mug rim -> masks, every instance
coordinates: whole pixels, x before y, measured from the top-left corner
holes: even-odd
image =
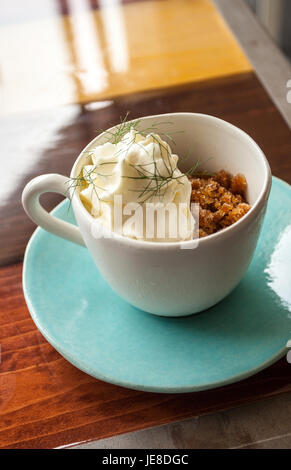
[[[203,244],[214,242],[218,239],[227,238],[252,222],[267,201],[271,187],[271,170],[267,158],[262,150],[252,137],[238,127],[220,118],[211,115],[200,113],[179,112],[177,113],[168,113],[155,115],[145,116],[127,121],[129,123],[137,120],[144,120],[154,118],[181,116],[195,116],[202,119],[210,120],[219,126],[223,126],[228,129],[238,137],[248,141],[254,149],[257,157],[263,164],[265,172],[264,179],[261,191],[255,202],[247,213],[240,219],[231,225],[219,231],[202,238],[173,242],[161,242],[149,241],[141,239],[135,239],[118,234],[111,230],[107,229],[109,233],[113,233],[112,239],[121,243],[137,248],[165,249],[188,248],[192,248],[192,244]],[[116,128],[120,124],[116,124],[101,133],[92,139],[80,153],[75,161],[71,171],[70,178],[74,177],[76,169],[84,155],[85,151],[92,146],[94,142],[104,136],[106,132],[110,131]],[[97,221],[86,209],[76,191],[70,188],[70,198],[73,204],[74,210],[80,210],[85,217],[89,220]]]

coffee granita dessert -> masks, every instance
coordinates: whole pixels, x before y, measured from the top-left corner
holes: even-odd
[[[87,211],[110,231],[115,227],[112,222],[115,216],[114,203],[116,197],[122,198],[122,210],[129,204],[137,204],[149,230],[145,232],[143,221],[139,226],[130,222],[130,211],[126,210],[121,215],[121,222],[116,230],[122,235],[131,238],[162,242],[192,240],[194,235],[195,220],[191,210],[191,203],[199,203],[199,237],[205,237],[221,230],[235,223],[249,211],[250,207],[246,200],[247,181],[244,175],[238,174],[234,176],[223,169],[214,174],[198,171],[199,161],[185,173],[181,172],[178,166],[179,156],[172,152],[170,145],[158,134],[149,130],[142,132],[138,129],[139,121],[132,123],[123,122],[113,131],[105,132],[105,142],[92,148],[87,153],[87,160],[78,177],[72,180],[71,187],[80,189],[80,197]],[[147,203],[151,203],[158,210],[156,218],[147,219]],[[157,217],[164,217],[165,233],[160,237],[157,230]],[[177,208],[173,219],[167,212],[169,203],[172,208]],[[178,228],[173,236],[172,228]],[[164,213],[160,214],[160,209],[164,209]]]
[[[191,201],[199,204],[199,237],[201,238],[219,231],[231,225],[237,221],[248,212],[251,206],[246,201],[245,197],[247,184],[245,176],[241,174],[233,176],[224,170],[220,171],[210,176],[203,175],[199,176],[193,176],[189,177],[192,186]]]

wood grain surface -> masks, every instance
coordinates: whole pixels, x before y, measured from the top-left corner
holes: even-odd
[[[32,322],[23,298],[21,282],[21,263],[0,268],[0,332],[1,354],[0,377],[0,446],[4,448],[38,448],[63,446],[92,439],[97,439],[227,408],[291,390],[290,367],[284,359],[266,370],[249,379],[217,390],[186,395],[169,395],[138,392],[111,385],[94,379],[75,368],[64,359],[45,341]],[[50,171],[58,171],[67,175],[77,154],[86,143],[96,135],[96,129],[109,126],[128,110],[132,110],[132,118],[145,115],[175,111],[188,111],[209,113],[225,119],[242,128],[252,135],[265,151],[274,174],[291,182],[291,136],[286,124],[253,73],[216,80],[198,83],[187,87],[175,88],[121,98],[113,103],[101,103],[67,109],[65,124],[60,118],[60,125],[51,133],[47,143],[44,138],[30,157],[33,165],[26,165],[27,171],[21,178],[15,180],[14,191],[1,208],[1,216],[5,223],[1,227],[1,262],[11,262],[22,258],[24,247],[33,228],[20,207],[19,195],[25,182],[33,175]],[[54,197],[47,201],[49,208],[56,203]],[[44,116],[42,123],[49,122],[50,116]]]
[[[2,354],[0,380],[0,448],[48,448],[67,445],[93,439],[97,439],[165,423],[187,417],[201,415],[252,401],[291,390],[290,375],[290,365],[283,359],[273,366],[251,378],[233,385],[210,391],[188,394],[169,395],[133,391],[99,381],[78,370],[59,355],[44,339],[35,327],[28,313],[21,289],[21,265],[13,265],[0,269],[0,325]]]

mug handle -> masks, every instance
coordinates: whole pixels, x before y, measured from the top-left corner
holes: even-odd
[[[22,204],[28,216],[38,225],[44,229],[54,234],[85,247],[85,244],[80,231],[78,227],[72,224],[56,218],[46,211],[41,205],[39,199],[41,195],[47,192],[52,192],[61,194],[67,197],[68,195],[68,177],[57,174],[45,174],[37,177],[31,180],[25,187],[22,194]]]

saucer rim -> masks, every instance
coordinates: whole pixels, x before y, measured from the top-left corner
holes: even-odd
[[[53,346],[56,351],[73,365],[82,371],[95,378],[111,384],[135,390],[157,393],[190,393],[219,388],[230,384],[238,382],[254,375],[270,366],[286,355],[289,349],[286,345],[266,361],[258,366],[241,373],[231,376],[224,380],[210,382],[204,385],[174,386],[164,386],[145,385],[128,382],[124,380],[115,380],[114,377],[96,373],[96,371],[84,364],[82,360],[77,359],[70,354],[65,347],[59,346],[57,341],[43,328],[38,319],[38,315],[33,306],[31,301],[26,283],[28,264],[28,260],[35,240],[39,233],[45,230],[38,226],[31,236],[26,247],[23,261],[22,280],[22,284],[25,301],[32,319],[38,329],[47,341]],[[281,186],[286,186],[290,191],[291,185],[276,176],[271,177],[276,180]],[[53,215],[61,207],[67,203],[67,198],[58,204],[50,213]],[[73,243],[69,241],[67,243]]]

